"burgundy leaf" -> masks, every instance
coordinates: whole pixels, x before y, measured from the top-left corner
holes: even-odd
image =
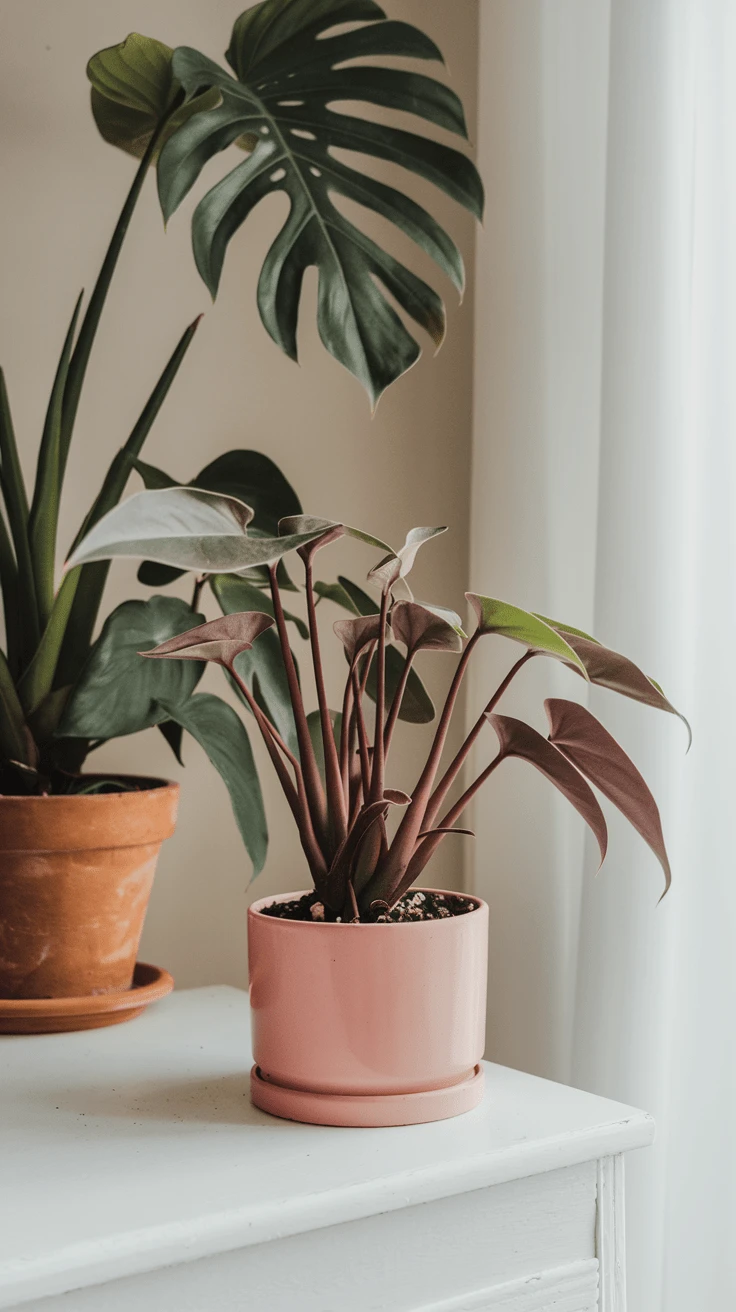
[[[554,698],[544,701],[550,728],[550,742],[596,785],[600,790],[624,815],[656,855],[665,874],[665,894],[670,886],[671,873],[662,830],[659,809],[645,781],[634,764],[616,741],[591,712],[578,703]]]
[[[688,748],[693,737],[688,721],[669,701],[655,682],[649,678],[627,657],[604,646],[591,637],[562,626],[555,626],[573,649],[584,665],[591,683],[602,686],[642,703],[673,714],[682,720],[687,729],[689,737]]]
[[[150,658],[161,658],[212,661],[229,666],[240,652],[250,649],[258,636],[275,623],[272,616],[256,611],[230,613],[184,632],[152,649],[138,654]]]
[[[394,605],[391,615],[391,626],[395,637],[407,647],[407,651],[412,654],[420,650],[437,650],[459,653],[463,648],[462,636],[452,624],[440,614],[431,611],[421,603],[404,601],[399,601]]]
[[[377,641],[380,633],[380,616],[376,614],[335,621],[333,625],[334,631],[343,644],[351,667],[355,662],[361,650],[371,643]]]
[[[486,716],[498,736],[502,757],[515,756],[528,761],[550,780],[571,803],[588,824],[597,839],[602,865],[607,849],[607,827],[601,808],[592,790],[580,773],[555,746],[529,725],[512,717],[490,713]]]

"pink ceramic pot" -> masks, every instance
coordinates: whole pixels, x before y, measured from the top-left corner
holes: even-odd
[[[257,901],[247,912],[254,1061],[251,1085],[254,1104],[280,1116],[315,1123],[349,1125],[395,1125],[442,1119],[471,1109],[482,1097],[487,970],[488,906],[477,898],[473,912],[440,920],[395,924],[336,924],[285,920],[260,914],[263,906],[301,896],[293,893]]]

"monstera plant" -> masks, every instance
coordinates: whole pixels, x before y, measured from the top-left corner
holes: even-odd
[[[190,604],[170,595],[125,603],[108,617],[99,638],[92,643],[109,567],[103,562],[72,569],[56,587],[57,524],[63,483],[80,398],[100,318],[126,233],[149,171],[155,170],[164,218],[168,220],[215,154],[231,148],[232,170],[205,194],[193,213],[192,232],[196,264],[214,297],[229,241],[262,197],[284,190],[291,205],[260,271],[258,305],[265,326],[282,349],[295,358],[299,296],[304,269],[315,264],[319,275],[318,329],[326,346],[367,388],[373,401],[416,360],[420,348],[393,303],[440,344],[446,317],[441,296],[346,217],[335,203],[342,196],[390,221],[431,257],[459,290],[463,282],[463,263],[455,243],[426,209],[401,191],[337,159],[335,148],[377,157],[433,183],[478,216],[482,210],[482,185],[468,156],[427,136],[341,111],[344,101],[404,112],[465,138],[463,107],[449,86],[424,74],[375,62],[377,56],[439,62],[441,54],[431,39],[409,24],[389,20],[372,0],[265,0],[236,19],[227,56],[230,72],[190,49],[136,34],[92,57],[88,66],[93,117],[103,137],[140,161],[83,317],[81,295],[66,334],[49,401],[33,489],[23,483],[4,380],[0,373],[0,483],[7,517],[0,514],[0,572],[5,612],[6,646],[0,656],[0,792],[44,793],[81,787],[75,778],[89,750],[107,739],[157,724],[178,756],[182,729],[159,708],[192,692],[198,671],[143,673],[134,652],[147,641],[153,647],[196,616],[202,584],[195,583]],[[196,487],[241,498],[254,509],[251,532],[274,536],[279,519],[302,511],[297,494],[266,455],[239,449],[210,462],[192,481]],[[140,460],[142,447],[197,328],[197,319],[184,332],[129,437],[115,454],[102,487],[78,532],[76,543],[118,502],[133,471],[150,490],[179,481]],[[232,780],[231,761],[237,761],[239,779],[250,767],[250,749],[241,727],[225,703],[213,698],[192,730]],[[264,569],[237,580],[224,570],[209,583],[223,609],[239,608],[268,581]],[[259,651],[258,696],[284,696],[285,675],[278,645],[266,638]],[[426,720],[435,713],[418,678],[408,686],[402,715]],[[181,573],[148,561],[139,572],[143,582],[160,589]],[[252,805],[261,806],[254,776],[250,806],[238,809],[242,829],[253,833]],[[229,759],[214,745],[229,728]],[[389,657],[389,677],[398,677],[398,652]],[[293,586],[282,568],[281,586]]]
[[[410,24],[389,20],[374,0],[263,0],[236,19],[226,57],[229,71],[188,46],[174,49],[137,34],[93,57],[88,66],[95,120],[105,140],[156,165],[160,203],[167,222],[215,155],[234,147],[231,170],[199,200],[191,220],[196,266],[213,297],[217,294],[228,244],[262,199],[281,192],[288,198],[288,212],[263,263],[258,283],[258,307],[263,324],[276,343],[295,360],[299,300],[305,269],[318,268],[318,329],[326,349],[364,384],[374,404],[383,390],[416,362],[421,349],[392,304],[392,300],[440,346],[445,332],[445,308],[438,293],[344,214],[336,201],[345,198],[389,221],[434,260],[459,291],[463,285],[463,260],[453,240],[426,208],[396,188],[347,162],[336,151],[377,158],[432,183],[480,219],[484,192],[475,166],[465,154],[426,135],[342,109],[344,102],[402,112],[466,139],[467,127],[460,99],[445,83],[421,73],[374,62],[385,57],[442,62],[436,43]]]

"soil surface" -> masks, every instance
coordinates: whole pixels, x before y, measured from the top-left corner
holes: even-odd
[[[478,904],[472,899],[461,894],[428,892],[413,890],[408,893],[390,910],[383,904],[375,904],[370,921],[361,923],[401,923],[442,919],[465,914],[476,909]],[[284,919],[300,921],[334,922],[335,918],[327,911],[315,892],[284,902],[275,902],[262,909],[261,914]]]

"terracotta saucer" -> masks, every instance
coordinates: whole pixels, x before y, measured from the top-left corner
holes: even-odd
[[[34,1034],[75,1031],[109,1026],[129,1020],[141,1014],[148,1005],[168,995],[174,987],[173,977],[162,968],[138,962],[135,968],[132,987],[128,990],[93,996],[40,999],[0,999],[0,1034]]]

